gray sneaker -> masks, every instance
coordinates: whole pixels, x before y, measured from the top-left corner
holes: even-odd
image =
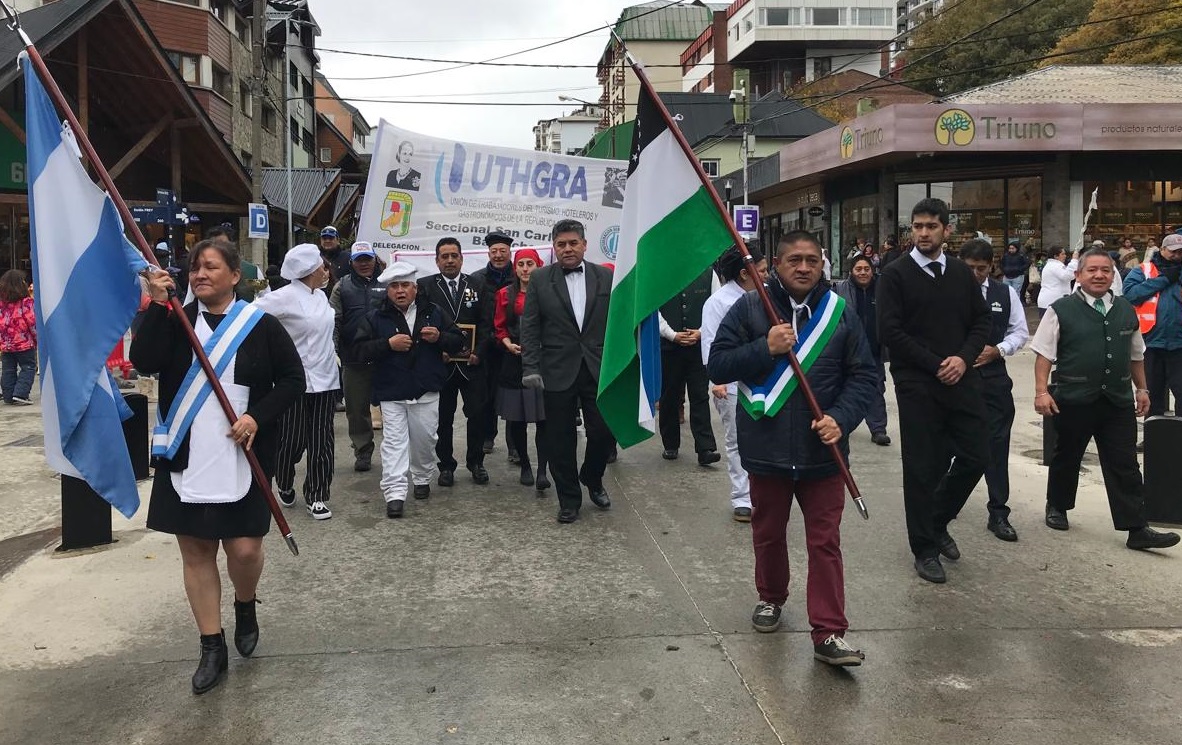
[[[778,630],[780,624],[781,608],[773,604],[761,601],[756,606],[751,619],[753,627],[756,631],[763,633],[772,633]]]
[[[842,637],[832,634],[820,644],[814,645],[814,659],[835,666],[860,666],[865,658],[865,654],[849,645]]]

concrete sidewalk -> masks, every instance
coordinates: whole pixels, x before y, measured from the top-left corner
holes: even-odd
[[[273,532],[261,591],[259,656],[246,662],[231,652],[231,670],[223,686],[200,698],[189,693],[198,642],[181,586],[179,557],[172,538],[144,530],[142,512],[131,522],[115,516],[118,544],[68,557],[39,549],[0,583],[0,743],[831,743],[997,743],[1102,745],[1180,741],[1177,691],[1182,683],[1182,630],[1176,598],[1182,593],[1182,554],[1129,552],[1111,526],[1096,464],[1087,462],[1070,533],[1052,533],[1041,524],[1046,470],[1038,464],[1041,431],[1032,406],[1031,353],[1010,361],[1019,407],[1011,458],[1013,522],[1022,540],[1007,545],[986,532],[983,484],[952,529],[964,555],[943,587],[916,578],[905,539],[898,444],[876,448],[864,427],[852,435],[854,470],[872,511],[866,523],[850,507],[843,527],[851,640],[867,652],[867,665],[846,673],[813,662],[803,602],[804,552],[799,520],[789,528],[795,578],[781,633],[756,635],[748,622],[755,600],[749,527],[730,521],[725,469],[698,467],[691,457],[664,462],[654,441],[621,453],[606,482],[615,505],[606,513],[585,504],[582,520],[571,526],[556,525],[553,489],[544,500],[518,484],[500,443],[488,460],[493,483],[476,487],[463,471],[453,490],[434,487],[430,501],[409,503],[405,520],[386,520],[375,472],[353,474],[341,416],[332,521],[314,523],[301,508],[288,513],[303,552],[293,559]],[[53,525],[58,486],[36,446],[4,447],[0,537],[23,535]],[[0,445],[40,434],[38,410],[0,407]]]

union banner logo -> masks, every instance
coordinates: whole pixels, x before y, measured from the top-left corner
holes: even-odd
[[[840,138],[840,158],[847,159],[853,156],[855,148],[855,139],[853,130],[847,126],[842,130]]]
[[[384,204],[380,225],[380,229],[397,238],[405,236],[410,232],[410,219],[414,201],[412,196],[408,192],[391,190],[387,194]]]
[[[975,139],[975,121],[969,113],[960,109],[948,109],[937,117],[935,125],[935,138],[938,144],[945,145],[967,146]]]

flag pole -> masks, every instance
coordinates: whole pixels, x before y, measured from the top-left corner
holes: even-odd
[[[613,29],[611,34],[621,46],[631,67],[644,89],[656,104],[667,126],[677,141],[724,220],[734,242],[741,254],[751,276],[756,276],[754,259],[728,213],[724,204],[678,125],[654,89],[643,68],[636,60]],[[835,462],[859,513],[865,519],[870,519],[864,500],[836,442],[829,446]],[[798,383],[798,390],[804,395],[814,420],[820,420],[824,415],[794,352],[790,349],[786,355]],[[773,305],[767,290],[762,283],[756,282],[755,287],[770,323],[775,326],[783,323]]]
[[[130,210],[118,191],[111,176],[102,163],[71,108],[32,41],[21,27],[18,19],[5,1],[0,3],[8,19],[7,26],[20,35],[29,59],[60,113],[64,114],[73,132],[76,141],[98,175],[101,182],[121,216],[124,227],[147,262],[158,269],[160,265],[135,222]],[[174,295],[170,299],[170,307],[178,319],[224,413],[231,424],[238,419],[192,326],[184,312],[182,301]],[[254,451],[247,449],[244,442],[242,447],[254,478],[262,490],[278,527],[292,555],[298,555],[299,550],[290,528],[278,504]]]

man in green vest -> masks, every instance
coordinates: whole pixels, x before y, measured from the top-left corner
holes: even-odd
[[[668,460],[677,459],[681,441],[680,416],[683,397],[688,398],[690,426],[699,465],[708,466],[721,460],[711,425],[708,378],[701,354],[701,331],[703,307],[712,290],[712,271],[708,269],[688,286],[661,307],[660,314],[666,323],[661,326],[661,358],[662,390],[659,407],[658,424],[663,444],[663,457]]]
[[[1136,457],[1137,417],[1147,414],[1150,403],[1146,385],[1144,360],[1145,344],[1138,327],[1137,313],[1128,301],[1110,292],[1115,268],[1105,249],[1091,249],[1084,253],[1075,273],[1077,290],[1053,303],[1042,319],[1030,347],[1037,355],[1035,367],[1035,410],[1051,418],[1058,439],[1049,465],[1045,522],[1049,528],[1064,531],[1070,529],[1066,513],[1074,507],[1082,458],[1089,441],[1095,439],[1114,526],[1116,530],[1128,531],[1127,547],[1140,550],[1172,547],[1180,542],[1177,533],[1154,531],[1145,521],[1141,471]],[[1053,393],[1047,386],[1052,364],[1057,363],[1058,382]]]

